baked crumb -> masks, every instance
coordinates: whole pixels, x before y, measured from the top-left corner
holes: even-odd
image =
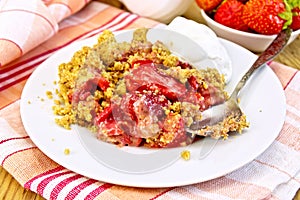
[[[181,152],[181,158],[187,161],[188,160],[190,160],[190,151],[189,150],[185,150]]]
[[[67,155],[71,154],[70,153],[70,149],[69,148],[65,148],[64,150],[64,154]]]
[[[60,100],[55,99],[54,101],[53,101],[55,105],[60,105]]]
[[[50,91],[46,91],[46,95],[48,98],[49,99],[53,99],[53,93]]]

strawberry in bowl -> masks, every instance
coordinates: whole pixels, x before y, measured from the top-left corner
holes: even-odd
[[[299,11],[300,3],[296,0],[290,0],[286,1],[280,0],[274,0],[270,1],[264,0],[224,0],[212,9],[208,10],[204,7],[200,6],[201,10],[201,14],[208,26],[214,30],[218,36],[232,41],[254,52],[262,52],[272,41],[279,32],[289,26],[293,31],[291,38],[289,42],[293,41],[300,33],[299,26]]]

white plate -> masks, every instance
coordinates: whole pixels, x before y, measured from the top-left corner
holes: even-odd
[[[21,99],[21,115],[25,129],[32,140],[42,152],[61,165],[75,172],[94,179],[111,183],[129,186],[144,187],[165,187],[186,185],[210,180],[219,177],[235,170],[250,162],[266,150],[275,139],[281,130],[285,116],[285,96],[278,78],[268,66],[261,67],[251,78],[251,84],[247,84],[241,93],[241,106],[246,114],[250,124],[250,128],[240,135],[234,136],[225,141],[220,141],[213,150],[206,158],[199,160],[198,158],[201,142],[198,142],[188,147],[191,152],[191,158],[188,162],[181,159],[177,159],[165,167],[145,173],[127,173],[121,170],[116,170],[100,162],[90,153],[91,149],[87,150],[81,142],[75,130],[68,131],[56,125],[54,121],[55,117],[52,112],[53,100],[49,100],[46,96],[46,90],[54,91],[57,87],[52,83],[58,79],[57,72],[57,66],[63,62],[68,62],[74,52],[84,45],[91,45],[96,42],[96,38],[92,38],[72,44],[61,50],[49,58],[37,68],[28,80],[24,88]],[[247,50],[235,44],[225,40],[220,39],[222,43],[228,51],[229,55],[232,60],[233,71],[232,78],[227,89],[231,91],[241,76],[250,66],[257,57]],[[169,45],[175,46],[178,41],[175,41],[170,36]],[[64,152],[65,147],[70,149],[70,154],[65,156]],[[187,51],[182,51],[179,53],[184,55]],[[132,163],[140,165],[133,160]],[[192,52],[197,53],[194,48]],[[108,149],[107,154],[111,153]],[[199,47],[194,46],[197,50]],[[186,49],[190,49],[188,45]]]

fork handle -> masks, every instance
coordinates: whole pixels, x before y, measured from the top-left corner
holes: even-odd
[[[287,29],[282,30],[267,48],[265,51],[260,54],[260,55],[250,68],[244,75],[238,83],[235,88],[231,96],[232,97],[237,97],[238,94],[241,89],[246,83],[249,78],[253,73],[253,72],[261,66],[262,66],[281,52],[281,51],[286,45],[291,35],[292,31],[290,28],[285,28]]]

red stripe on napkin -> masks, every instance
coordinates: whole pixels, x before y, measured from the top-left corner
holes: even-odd
[[[42,60],[26,67],[22,68],[19,70],[6,76],[2,78],[0,78],[0,83],[8,82],[9,83],[2,85],[4,86],[0,86],[0,91],[4,90],[9,87],[10,87],[15,84],[23,80],[24,77],[28,77],[30,76],[32,72],[30,74],[26,74],[27,71],[32,70],[33,72],[33,68],[34,68],[41,64],[46,59]],[[17,79],[14,81],[9,82],[9,80],[12,80],[19,75],[22,74],[23,72],[24,74],[21,78]]]
[[[107,183],[106,183],[102,185],[97,188],[90,193],[83,199],[88,200],[89,200],[93,199],[104,191],[112,187],[114,185]]]
[[[64,171],[66,172],[62,172],[52,175],[51,176],[44,179],[38,184],[37,190],[38,194],[44,195],[43,194],[43,192],[47,185],[52,183],[50,182],[54,180],[57,178],[67,174],[74,173],[71,171]]]
[[[65,199],[73,199],[79,194],[81,190],[98,181],[94,180],[95,179],[87,179],[87,180],[81,183],[72,189],[67,195]]]
[[[53,190],[52,190],[50,195],[50,199],[54,199],[53,200],[57,199],[58,195],[64,187],[68,185],[70,183],[83,177],[82,175],[77,174],[75,175],[70,177],[64,180],[55,186]]]
[[[36,149],[38,148],[36,147],[29,147],[27,148],[26,148],[16,151],[12,153],[11,153],[5,157],[1,163],[1,166],[4,166],[5,161],[11,156],[17,153],[23,152],[27,150]]]
[[[44,176],[58,172],[66,168],[63,168],[65,167],[59,166],[58,167],[45,172],[40,174],[37,176],[36,176],[28,181],[28,182],[25,183],[24,186],[26,189],[30,189],[33,182],[38,179]]]
[[[23,137],[17,137],[5,139],[0,141],[0,144],[4,143],[8,141],[21,139],[25,139],[29,138],[29,136],[25,136]]]
[[[16,79],[16,80],[4,85],[3,87],[0,87],[0,92],[18,83],[22,81],[27,80],[30,76],[32,74],[28,74],[28,75],[22,77],[18,79]]]
[[[285,90],[293,79],[299,71],[295,71],[295,72],[291,78],[284,87],[283,89]]]

